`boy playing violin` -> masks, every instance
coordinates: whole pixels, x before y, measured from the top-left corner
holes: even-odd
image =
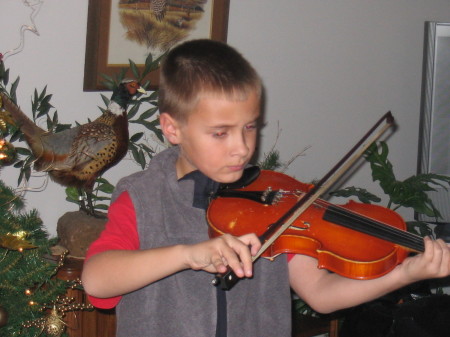
[[[316,267],[317,260],[303,255],[287,256],[282,254],[273,260],[259,259],[253,264],[252,259],[262,245],[252,232],[237,238],[228,234],[209,240],[205,212],[208,206],[208,197],[215,192],[220,183],[229,183],[238,180],[251,159],[255,149],[261,105],[262,83],[254,69],[237,51],[225,44],[209,40],[194,40],[175,47],[166,57],[161,68],[161,79],[159,95],[160,123],[164,135],[174,146],[154,156],[147,170],[130,175],[118,183],[108,215],[109,219],[105,230],[91,246],[86,259],[82,277],[83,284],[94,305],[103,308],[117,307],[117,337],[144,336],[190,336],[194,337],[231,336],[291,336],[291,288],[315,310],[328,313],[372,300],[399,288],[420,280],[450,275],[450,250],[443,241],[425,238],[425,253],[408,258],[385,276],[365,281],[349,279]],[[230,267],[241,280],[228,292],[210,285],[215,273],[225,273]]]

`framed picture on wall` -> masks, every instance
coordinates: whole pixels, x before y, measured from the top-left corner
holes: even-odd
[[[128,68],[130,59],[139,67],[144,67],[145,60],[150,53],[155,59],[175,45],[184,41],[199,38],[207,38],[226,42],[228,23],[229,0],[89,0],[86,45],[84,81],[84,91],[94,91],[105,90],[102,74],[113,77],[124,68]],[[158,70],[149,74],[151,88],[157,88],[159,79]]]

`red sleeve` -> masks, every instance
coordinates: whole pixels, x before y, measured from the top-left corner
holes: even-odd
[[[104,230],[98,239],[92,243],[87,252],[85,262],[94,255],[109,250],[135,250],[139,249],[140,245],[137,229],[135,211],[131,198],[127,192],[123,192],[110,206],[108,212],[108,220]],[[98,298],[88,295],[91,304],[98,308],[109,309],[114,307],[119,303],[121,296],[109,298]]]

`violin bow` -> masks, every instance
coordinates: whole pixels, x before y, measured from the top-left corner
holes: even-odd
[[[278,220],[270,225],[266,231],[259,237],[262,243],[261,247],[257,254],[252,259],[253,262],[257,260],[296,220],[307,209],[349,169],[364,153],[388,128],[392,127],[395,123],[392,113],[388,110],[372,127],[334,167],[309,191]],[[229,290],[237,283],[239,279],[231,269],[227,273],[218,275],[213,279],[212,284],[219,287],[223,290]],[[383,121],[386,124],[382,125]]]

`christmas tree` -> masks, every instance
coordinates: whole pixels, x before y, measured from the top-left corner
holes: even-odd
[[[23,336],[52,336],[56,337],[63,336],[66,326],[63,319],[66,312],[90,308],[92,306],[74,303],[72,299],[65,296],[67,290],[77,287],[81,287],[80,280],[66,281],[56,278],[57,271],[64,263],[65,252],[59,255],[52,255],[50,248],[55,245],[57,239],[50,239],[36,210],[24,211],[24,199],[0,179],[0,337]],[[17,160],[18,155],[22,154],[27,149],[15,148],[12,144],[13,140],[18,138],[18,129],[5,110],[0,109],[0,171],[4,165],[14,164]],[[9,81],[9,70],[5,69],[0,53],[0,89],[5,91]],[[8,94],[14,98],[18,82],[18,78],[10,87]],[[22,174],[27,175],[27,170],[21,170]]]
[[[65,326],[61,325],[59,334],[50,334],[52,327],[48,327],[50,314],[44,309],[50,309],[62,299],[67,288],[71,286],[67,282],[54,278],[57,268],[61,265],[62,260],[56,262],[52,259],[46,257],[51,255],[49,250],[53,243],[48,237],[41,220],[35,210],[26,213],[22,212],[24,201],[0,180],[0,331],[0,336],[36,336],[42,331],[51,336],[60,336]],[[62,310],[59,314],[62,317]]]

